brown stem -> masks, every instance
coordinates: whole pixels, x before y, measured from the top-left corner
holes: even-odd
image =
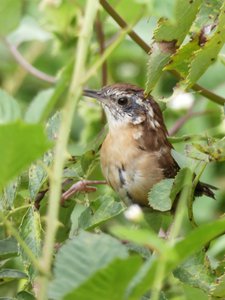
[[[100,15],[98,12],[97,18],[95,24],[96,32],[99,43],[99,52],[101,56],[104,53],[105,49],[105,38],[103,29],[102,24],[100,17]],[[108,85],[107,84],[107,62],[105,61],[102,65],[102,86]]]
[[[212,112],[210,111],[194,112],[193,112],[191,108],[184,116],[183,116],[179,118],[170,130],[168,131],[169,135],[170,136],[171,136],[177,133],[181,128],[189,119],[203,115],[210,113]]]
[[[128,25],[123,19],[113,8],[106,0],[100,0],[100,3],[102,6],[108,13],[116,22],[121,28],[127,28],[128,26]],[[143,40],[132,30],[131,29],[128,33],[128,34],[143,50],[148,53],[151,50],[147,43]]]
[[[105,182],[107,181],[89,180],[81,180],[72,185],[67,191],[62,194],[61,201],[61,205],[64,205],[65,201],[70,198],[70,197],[78,192],[92,192],[96,191],[96,188],[90,185],[108,184]]]
[[[37,69],[33,66],[27,61],[25,59],[18,50],[16,46],[12,44],[5,38],[3,40],[10,52],[14,58],[21,66],[23,68],[29,73],[33,75],[35,77],[49,83],[56,83],[57,79],[56,78],[45,73]]]
[[[191,88],[212,101],[218,104],[223,105],[224,105],[225,101],[225,99],[222,97],[201,86],[198,84],[194,84]],[[122,18],[106,0],[100,0],[100,3],[105,10],[115,21],[120,27],[125,28],[127,27],[127,24]],[[130,30],[128,34],[146,53],[150,53],[151,49],[148,44],[143,41],[133,30]],[[178,72],[174,71],[170,72],[176,76],[176,77],[180,78],[180,76]]]

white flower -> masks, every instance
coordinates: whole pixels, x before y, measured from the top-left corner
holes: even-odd
[[[142,220],[143,218],[143,214],[142,210],[140,206],[136,204],[134,204],[127,208],[127,209],[124,213],[126,219],[130,220],[131,221],[138,222]]]
[[[184,92],[183,90],[179,89],[175,89],[175,90],[168,103],[168,107],[169,107],[174,110],[189,109],[192,105],[194,101],[194,97],[193,94]]]

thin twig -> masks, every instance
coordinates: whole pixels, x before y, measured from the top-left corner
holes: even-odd
[[[3,40],[5,44],[14,58],[21,66],[23,68],[29,73],[35,77],[39,79],[52,84],[56,83],[57,79],[56,78],[45,73],[39,70],[29,63],[21,54],[18,50],[16,46],[11,43],[5,38]]]
[[[225,99],[222,97],[199,85],[200,84],[195,84],[190,88],[192,89],[205,97],[218,104],[223,105],[224,105],[225,101]],[[105,10],[115,21],[120,27],[125,28],[127,27],[127,24],[123,19],[114,9],[106,0],[100,0],[100,3]],[[128,32],[128,34],[146,53],[150,53],[151,49],[147,43],[138,35],[132,30]],[[174,70],[170,72],[177,77],[180,78],[179,72],[174,71]]]
[[[130,26],[123,20],[123,19],[113,8],[106,0],[100,0],[100,3],[102,6],[107,12],[116,22],[121,28],[126,28]],[[151,50],[147,43],[142,39],[140,37],[137,33],[132,30],[131,29],[128,33],[128,34],[131,38],[133,40],[146,52],[148,53]]]
[[[95,23],[96,32],[99,43],[99,51],[100,55],[104,55],[103,54],[105,50],[105,38],[103,29],[102,24],[100,17],[100,13],[99,12]],[[102,86],[108,85],[107,84],[107,61],[105,61],[102,65]]]
[[[184,116],[183,116],[179,118],[170,130],[169,131],[168,130],[169,136],[175,135],[182,127],[186,122],[192,118],[204,115],[211,113],[211,111],[205,111],[197,112],[193,112],[191,108]]]
[[[61,200],[61,204],[64,205],[65,201],[67,200],[73,195],[79,192],[94,192],[98,189],[97,188],[90,185],[94,185],[107,184],[107,182],[106,181],[88,180],[81,180],[72,185],[67,191],[62,194]]]

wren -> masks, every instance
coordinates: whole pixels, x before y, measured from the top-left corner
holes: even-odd
[[[160,108],[156,101],[150,96],[145,97],[144,90],[134,85],[118,83],[104,87],[100,90],[84,90],[84,95],[96,99],[101,103],[106,115],[108,123],[109,131],[102,145],[100,152],[101,167],[104,175],[108,183],[119,195],[124,202],[128,205],[136,203],[142,206],[148,206],[148,193],[154,185],[164,178],[173,178],[179,170],[179,166],[171,154],[172,145],[167,138],[168,134]],[[195,190],[195,194],[199,196],[204,194],[210,197],[214,198],[213,187],[207,184],[199,182]]]

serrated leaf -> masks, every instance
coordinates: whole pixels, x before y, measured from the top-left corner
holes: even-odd
[[[192,58],[192,54],[199,49],[200,49],[200,47],[198,39],[193,39],[193,40],[186,44],[180,47],[170,58],[170,62],[165,66],[164,70],[176,70],[184,79],[186,75],[187,77],[189,65]]]
[[[0,280],[6,282],[17,279],[22,279],[27,278],[27,274],[21,271],[14,269],[1,269],[0,272]]]
[[[91,229],[112,218],[118,215],[124,211],[125,209],[124,205],[120,202],[115,201],[112,197],[108,196],[103,196],[102,195],[100,205],[97,209],[96,211],[93,211],[91,207],[86,208],[79,217],[79,227],[83,229]]]
[[[10,95],[3,90],[0,89],[0,124],[2,124],[12,122],[17,120],[21,118],[21,113],[20,108],[16,100]]]
[[[154,209],[160,211],[166,211],[170,210],[172,206],[172,202],[170,198],[170,195],[174,180],[175,179],[168,178],[170,179],[164,179],[159,182],[160,183],[155,184],[151,190],[148,195],[148,201],[150,206]]]
[[[19,0],[1,0],[0,11],[1,18],[0,19],[0,35],[4,36],[5,35],[6,35],[11,31],[18,26],[20,19],[21,12],[22,6],[22,2]]]
[[[155,31],[154,36],[154,38],[156,42],[167,41],[172,41],[176,40],[177,41],[177,45],[180,45],[183,41],[189,30],[198,12],[200,6],[202,2],[202,0],[196,0],[190,1],[184,0],[180,0],[176,2],[175,13],[175,22],[172,24],[169,20],[163,19],[159,21],[159,24]]]
[[[206,256],[205,258],[205,252],[201,251],[188,258],[188,259],[177,268],[173,271],[174,276],[184,283],[201,289],[202,290],[208,293],[209,293],[211,286],[212,283],[216,280],[216,276],[215,274],[210,267],[210,266]]]
[[[103,269],[98,271],[89,279],[79,287],[72,292],[65,296],[63,299],[68,300],[78,299],[81,300],[86,300],[91,298],[91,300],[107,299],[108,300],[123,300],[125,295],[125,291],[128,284],[131,279],[137,271],[141,264],[141,258],[136,256],[131,256],[124,260],[120,259],[116,259]]]
[[[6,239],[0,240],[0,258],[1,260],[4,259],[11,257],[17,256],[18,254],[18,248],[17,241],[13,238],[8,238]]]
[[[154,41],[151,47],[151,52],[149,57],[148,68],[148,78],[145,91],[147,94],[151,92],[161,75],[165,66],[170,62],[171,56],[175,53],[178,46],[180,46],[188,32],[203,0],[194,0],[192,1],[182,0],[177,1],[174,10],[174,23],[167,19],[160,19],[154,33]]]
[[[192,86],[201,76],[216,59],[225,42],[225,12],[224,14],[225,7],[225,3],[223,3],[223,4],[220,11],[221,11],[219,16],[217,28],[213,36],[209,38],[209,39],[200,49],[195,52],[191,60],[190,64],[187,79],[186,77],[185,83],[187,83],[188,87]]]
[[[12,182],[9,183],[4,189],[2,196],[0,196],[0,202],[2,202],[1,206],[5,208],[3,209],[8,209],[13,207],[14,201],[16,197],[19,183],[19,178],[18,178]]]
[[[39,257],[41,252],[41,226],[40,217],[39,213],[35,211],[33,207],[30,207],[25,214],[19,229],[21,237],[32,252],[36,257]],[[23,261],[28,270],[29,274],[29,275],[32,279],[35,274],[35,269],[31,266],[29,258],[24,252],[22,248],[20,248],[21,256],[22,254]]]
[[[31,199],[32,200],[34,201],[38,193],[48,177],[47,167],[49,166],[53,159],[53,153],[50,151],[46,152],[43,159],[40,163],[34,164],[29,168],[29,187],[28,187]]]
[[[50,286],[49,297],[55,299],[62,299],[67,294],[76,288],[77,288],[91,277],[97,271],[105,267],[116,258],[120,258],[124,259],[128,256],[128,252],[125,246],[115,239],[105,234],[94,234],[83,232],[80,235],[66,242],[59,251],[56,257],[54,269],[54,278]]]
[[[154,87],[159,79],[162,73],[162,71],[165,65],[169,62],[171,57],[171,53],[169,53],[163,52],[157,44],[155,44],[154,46],[153,44],[152,50],[149,56],[147,71],[147,77],[148,79],[146,85],[146,90],[145,88],[146,93],[147,93],[151,92]]]
[[[166,262],[164,270],[164,276],[165,276],[191,255],[200,250],[206,244],[214,238],[224,232],[225,218],[203,225],[195,229],[189,234],[183,240],[178,242],[170,248],[170,252],[169,255],[166,248],[164,260],[166,258]],[[154,260],[148,260],[143,266],[134,278],[131,283],[128,289],[130,298],[128,300],[135,300],[146,292],[146,290],[150,289],[154,281],[156,271],[158,267],[161,263],[161,257],[159,257]]]
[[[42,117],[45,110],[54,92],[54,90],[53,88],[49,88],[51,89],[44,90],[38,93],[34,99],[33,99],[26,112],[25,117],[25,121],[28,123],[38,123],[42,121]]]
[[[0,125],[0,144],[5,146],[0,148],[0,163],[1,167],[0,182],[0,188],[3,188],[9,181],[13,179],[23,170],[30,164],[35,160],[41,156],[51,146],[47,139],[44,133],[43,129],[41,125],[29,125],[22,122],[16,122],[14,123]]]

